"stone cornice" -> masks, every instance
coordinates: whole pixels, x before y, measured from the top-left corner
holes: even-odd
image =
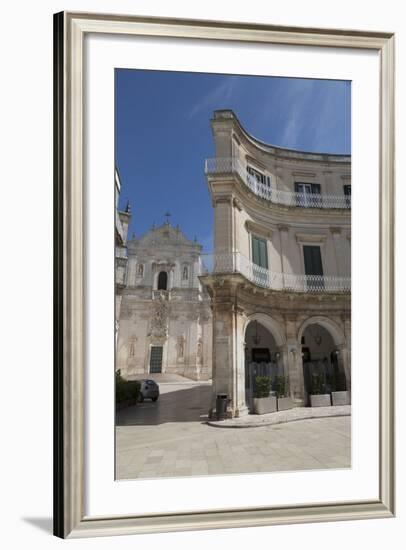
[[[213,203],[216,205],[221,204],[231,204],[233,199],[234,198],[230,195],[223,195],[225,196],[220,196],[216,197],[213,199]]]
[[[253,232],[269,239],[271,239],[273,234],[273,230],[253,221],[249,220],[248,219],[245,223],[246,228],[249,232]]]
[[[268,169],[265,164],[256,158],[252,156],[247,154],[246,156],[246,160],[248,164],[253,165],[254,168],[257,167],[261,170],[264,171],[268,171]]]
[[[316,173],[313,173],[305,171],[293,171],[292,174],[295,177],[311,178],[315,178],[316,177]]]
[[[350,164],[351,160],[351,155],[321,153],[291,149],[286,148],[266,143],[249,134],[244,128],[235,114],[232,110],[219,110],[214,112],[214,115],[211,120],[213,131],[217,132],[228,132],[232,131],[234,135],[236,135],[240,141],[244,141],[257,149],[274,157],[289,160],[306,161],[315,162],[319,164],[325,163],[343,164]]]
[[[302,233],[296,233],[296,239],[299,244],[314,243],[323,243],[326,239],[326,235],[320,234],[314,234],[308,233],[310,234]]]

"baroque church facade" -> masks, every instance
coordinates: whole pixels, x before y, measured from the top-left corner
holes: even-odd
[[[140,238],[133,238],[127,242],[126,272],[124,285],[121,291],[116,366],[126,378],[152,373],[161,373],[178,374],[194,380],[208,380],[211,376],[211,366],[212,332],[210,302],[207,292],[202,286],[199,277],[202,273],[201,245],[194,241],[188,240],[179,227],[173,227],[167,220],[162,226],[154,227]]]

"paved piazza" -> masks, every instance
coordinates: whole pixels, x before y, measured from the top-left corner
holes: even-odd
[[[116,479],[151,478],[263,472],[335,468],[348,468],[351,464],[351,416],[309,419],[270,426],[250,428],[219,428],[205,425],[211,389],[210,383],[191,382],[177,376],[158,375],[155,379],[159,382],[161,394],[156,404],[149,401],[120,411],[117,416],[116,441]]]

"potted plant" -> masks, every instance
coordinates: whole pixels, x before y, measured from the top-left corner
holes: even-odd
[[[266,414],[274,412],[277,410],[277,398],[274,396],[270,396],[271,387],[272,383],[271,377],[267,376],[257,376],[255,379],[255,387],[253,403],[254,413],[257,414]]]
[[[332,404],[333,406],[346,405],[350,405],[351,401],[350,392],[346,388],[346,381],[345,374],[342,370],[335,373],[333,387],[334,385],[334,391],[331,392]]]
[[[331,406],[331,398],[329,393],[324,393],[325,385],[321,374],[313,374],[312,379],[312,385],[310,397],[310,403],[311,407],[322,407]]]
[[[282,375],[276,377],[275,384],[276,393],[277,397],[277,407],[278,411],[286,410],[290,409],[294,407],[293,401],[289,395],[289,386],[287,378]]]

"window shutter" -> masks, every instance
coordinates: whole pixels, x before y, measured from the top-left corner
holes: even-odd
[[[267,248],[267,244],[266,241],[261,240],[259,241],[260,255],[260,264],[259,264],[261,267],[268,268]]]
[[[254,237],[252,237],[252,260],[254,264],[259,265],[259,245],[258,240]]]
[[[253,263],[261,267],[268,268],[267,245],[266,241],[253,236],[252,239],[252,259]]]
[[[304,246],[303,249],[304,254],[305,270],[306,275],[323,275],[323,271],[321,257],[320,246]]]

